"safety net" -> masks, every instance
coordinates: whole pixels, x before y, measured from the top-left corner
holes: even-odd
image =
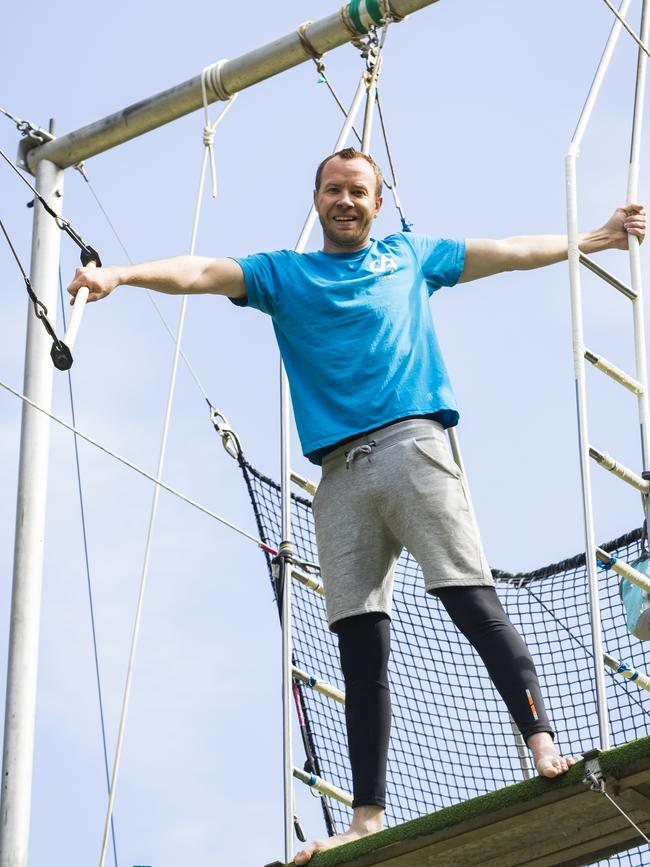
[[[393,704],[393,719],[388,766],[387,825],[395,825],[523,780],[525,772],[509,713],[495,690],[479,657],[450,621],[439,601],[425,594],[419,566],[405,551],[395,571],[392,651],[389,671]],[[493,569],[497,591],[507,613],[524,638],[536,662],[549,714],[558,733],[557,742],[562,754],[579,756],[599,742],[585,558],[583,554],[533,571],[516,575]],[[302,684],[293,685],[306,753],[305,769],[351,793],[343,705]],[[323,597],[294,580],[292,586],[294,667],[343,690],[336,639],[328,628]],[[643,643],[628,633],[615,572],[602,569],[599,576],[604,649],[609,654],[647,672],[650,654]],[[619,746],[646,735],[650,718],[642,690],[608,668],[606,675],[612,746]],[[281,501],[279,485],[256,470],[240,454],[239,461],[250,494],[261,540],[275,548],[281,539]],[[318,563],[310,500],[292,493],[293,537],[296,560]],[[601,547],[630,563],[642,552],[642,531],[638,529]],[[348,826],[350,809],[334,799],[322,799],[325,822],[330,835]],[[650,862],[648,845],[610,857],[605,863],[637,867]],[[267,563],[277,601],[271,554],[266,553]]]

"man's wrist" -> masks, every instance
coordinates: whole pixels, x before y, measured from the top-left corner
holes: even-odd
[[[584,234],[579,236],[579,248],[583,253],[588,254],[599,252],[608,249],[612,246],[612,238],[604,227]]]

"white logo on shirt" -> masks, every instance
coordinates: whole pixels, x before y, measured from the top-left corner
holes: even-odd
[[[398,266],[396,262],[392,257],[382,254],[379,258],[374,260],[369,266],[370,269],[377,274],[382,274],[388,272],[396,271]]]

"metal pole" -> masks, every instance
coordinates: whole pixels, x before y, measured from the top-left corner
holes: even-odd
[[[650,434],[650,416],[648,400],[648,386],[643,292],[639,243],[637,237],[629,234],[629,249],[631,284],[637,295],[633,303],[633,314],[635,345],[636,377],[643,387],[643,392],[638,397],[638,402],[643,470],[647,471],[650,458],[649,438]],[[637,199],[646,75],[647,57],[644,51],[639,48],[637,67],[637,71],[627,193],[627,203],[635,203]],[[647,43],[650,26],[650,0],[644,0],[640,36],[642,42]],[[647,495],[644,499],[644,510],[648,518],[648,500]]]
[[[291,532],[291,494],[290,417],[291,405],[288,379],[282,360],[280,366],[281,468],[281,525],[282,539],[279,553],[284,556],[281,561],[282,615],[282,668],[284,791],[284,821],[285,861],[289,864],[293,859],[293,821],[294,817],[293,800],[292,711],[293,668],[291,622],[291,568],[287,558],[293,551]],[[343,148],[352,129],[366,90],[365,74],[360,81],[340,134],[334,148],[334,152]],[[298,253],[304,252],[317,218],[316,207],[312,206],[294,249]]]
[[[569,262],[574,368],[579,447],[581,478],[583,501],[583,516],[586,548],[585,552],[589,586],[589,597],[594,667],[600,743],[600,749],[609,749],[610,744],[606,687],[602,662],[603,652],[597,567],[595,552],[596,543],[593,516],[587,419],[581,291],[579,268],[576,175],[576,155],[570,151],[566,158],[567,213]]]
[[[576,158],[579,152],[580,145],[588,124],[614,50],[622,29],[621,21],[615,20],[602,55],[576,127],[571,143],[575,150]],[[618,13],[624,18],[627,13],[631,0],[623,0]]]
[[[201,74],[193,78],[30,151],[27,157],[28,166],[33,172],[40,159],[49,159],[63,168],[70,166],[183,116],[202,107]],[[311,59],[296,31],[232,60],[224,60],[211,66],[207,78],[207,96],[209,102],[226,99],[233,94]],[[334,14],[309,24],[304,31],[309,43],[316,52],[324,54],[348,42],[356,35],[363,35],[368,27],[382,22],[380,4],[376,2],[356,3],[350,2]],[[391,0],[391,8],[396,16],[402,17],[433,4],[436,0]],[[357,29],[357,20],[364,29]]]
[[[0,813],[0,866],[5,867],[26,867],[29,837],[32,775],[45,518],[50,429],[50,419],[24,403],[22,418],[8,665]],[[31,281],[38,296],[48,309],[48,315],[54,322],[58,295],[58,268],[61,233],[54,220],[35,201],[31,269]],[[23,392],[33,401],[49,410],[51,406],[53,367],[49,352],[51,341],[29,306]],[[60,214],[62,203],[63,173],[48,161],[41,161],[37,172],[36,187],[52,208]]]
[[[606,687],[602,662],[603,654],[598,577],[595,550],[596,546],[591,485],[586,399],[586,389],[580,270],[580,252],[578,244],[578,217],[576,164],[581,142],[586,130],[616,44],[622,28],[620,21],[616,20],[611,30],[565,159],[567,213],[568,256],[571,298],[572,336],[582,494],[591,626],[594,658],[594,673],[600,744],[600,749],[609,749],[610,742]],[[626,14],[630,0],[623,0],[619,11],[622,16]]]

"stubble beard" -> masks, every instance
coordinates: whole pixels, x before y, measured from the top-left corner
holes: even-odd
[[[319,219],[324,235],[331,243],[344,248],[359,248],[365,246],[369,238],[372,220],[358,220],[355,231],[351,232],[348,230],[337,230],[334,220],[326,217],[324,218],[319,214]]]

